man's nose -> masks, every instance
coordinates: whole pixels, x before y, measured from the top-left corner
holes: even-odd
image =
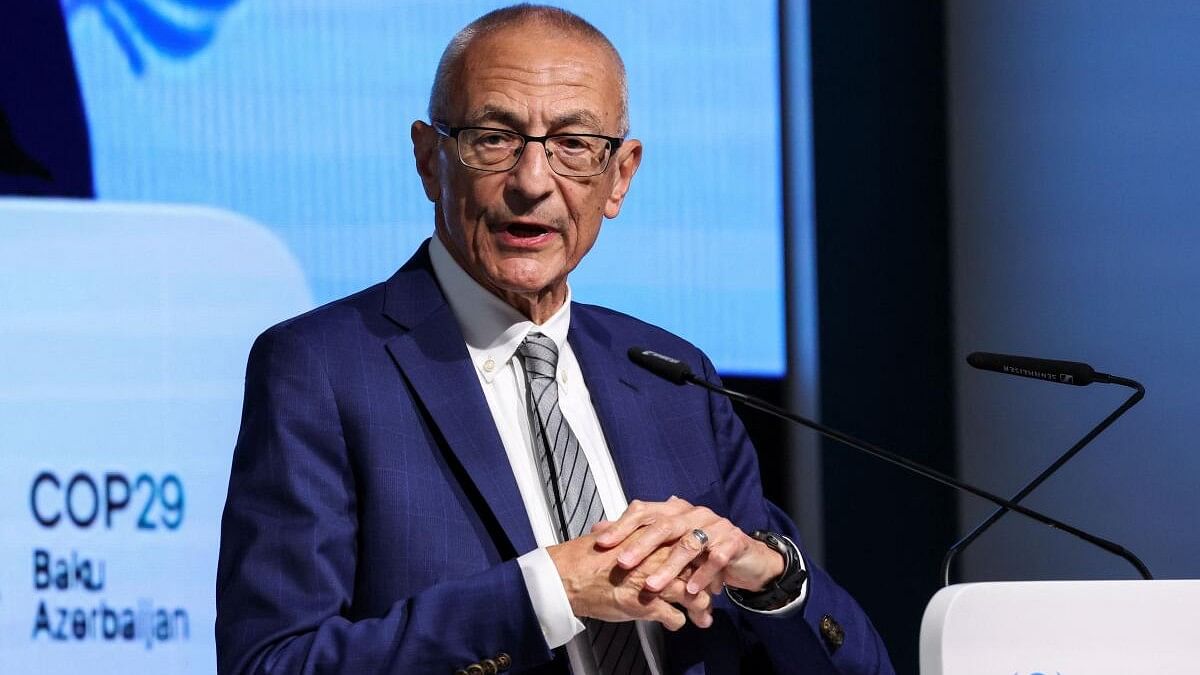
[[[526,198],[535,199],[542,197],[553,189],[554,183],[554,172],[549,163],[549,152],[543,143],[536,141],[532,141],[525,144],[515,166],[511,169],[510,184],[512,188]]]

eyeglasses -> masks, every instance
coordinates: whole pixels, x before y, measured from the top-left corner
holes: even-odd
[[[457,140],[459,158],[462,164],[470,168],[492,172],[508,171],[516,166],[528,142],[543,143],[549,166],[559,175],[570,177],[588,177],[601,174],[606,170],[612,155],[622,143],[624,139],[593,134],[557,134],[542,136],[532,136],[509,130],[483,127],[453,127],[440,122],[433,122],[432,126],[440,135]]]

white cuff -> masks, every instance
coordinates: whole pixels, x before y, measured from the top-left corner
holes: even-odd
[[[553,649],[564,645],[576,635],[584,631],[586,626],[573,614],[561,578],[546,548],[538,548],[518,557],[517,561],[521,571],[535,613],[537,617],[548,648]]]

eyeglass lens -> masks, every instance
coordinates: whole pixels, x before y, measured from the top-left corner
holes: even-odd
[[[505,171],[516,165],[525,144],[521,135],[497,130],[465,129],[459,133],[459,155],[464,164],[477,169],[493,171]],[[609,142],[601,138],[573,135],[561,135],[548,138],[545,143],[550,166],[557,173],[570,176],[589,176],[601,173],[606,169],[609,156]]]

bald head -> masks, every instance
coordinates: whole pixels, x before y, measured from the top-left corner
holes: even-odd
[[[454,93],[460,89],[460,81],[464,66],[473,45],[488,37],[510,31],[518,31],[533,40],[541,38],[570,39],[598,49],[606,58],[607,63],[594,65],[608,71],[616,82],[619,95],[618,108],[617,135],[624,136],[628,133],[628,96],[625,70],[620,56],[606,36],[578,15],[559,8],[540,5],[521,4],[495,10],[478,18],[459,31],[444,50],[437,69],[429,103],[430,120],[452,122]]]

